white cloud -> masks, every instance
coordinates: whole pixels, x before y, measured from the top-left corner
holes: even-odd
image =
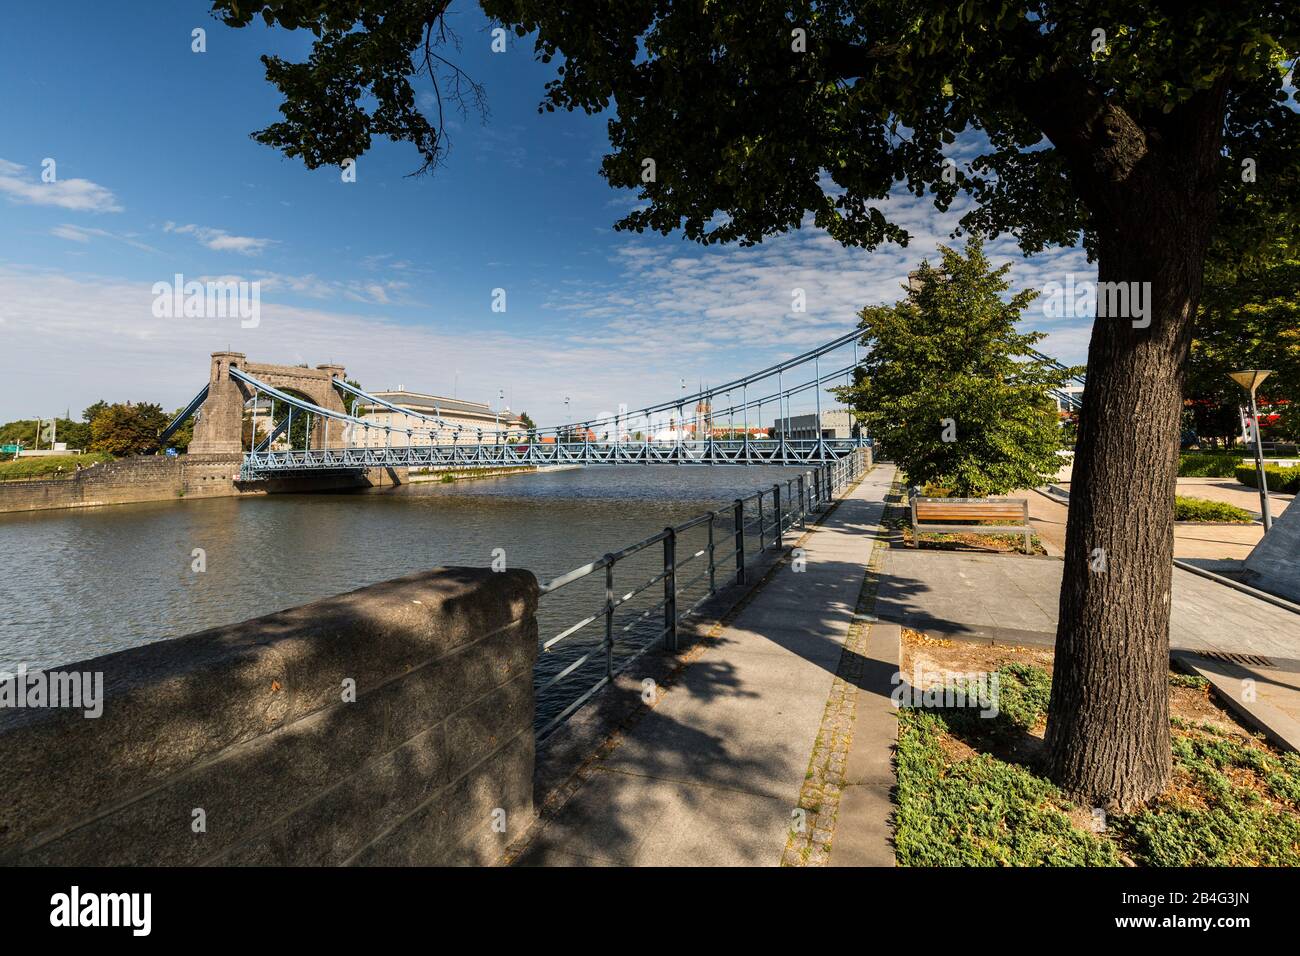
[[[62,224],[51,228],[50,233],[56,237],[80,243],[87,244],[96,238],[110,239],[144,251],[155,252],[160,251],[153,247],[141,242],[131,233],[116,233],[112,231],[69,224]]]
[[[184,235],[192,235],[204,246],[215,251],[227,251],[249,256],[257,255],[276,242],[276,240],[234,235],[222,229],[191,224],[179,225],[169,221],[164,226],[164,231]]]
[[[102,212],[121,212],[123,208],[110,190],[91,181],[79,178],[57,179],[52,182],[43,182],[37,174],[28,175],[24,166],[0,158],[0,190],[10,201],[25,204],[54,206],[75,211]]]
[[[169,409],[181,405],[199,389],[208,374],[210,353],[229,347],[259,361],[287,363],[341,361],[363,386],[379,389],[401,385],[449,395],[458,379],[460,397],[492,402],[499,386],[513,396],[515,409],[528,409],[540,423],[558,423],[563,413],[563,395],[572,395],[575,416],[615,410],[619,401],[642,402],[674,392],[678,384],[671,367],[646,370],[639,360],[606,355],[598,339],[578,347],[565,342],[524,342],[494,318],[445,315],[433,323],[417,326],[398,322],[378,314],[351,314],[261,300],[260,325],[244,330],[235,319],[156,319],[151,313],[153,279],[139,281],[0,265],[0,421],[34,413],[33,400],[49,413],[84,407],[101,397],[157,401]]]
[[[71,225],[61,225],[52,228],[50,231],[54,236],[82,243],[89,243],[94,234],[91,230],[84,229]]]
[[[751,351],[768,350],[772,359],[822,343],[852,328],[863,306],[891,303],[903,297],[907,274],[925,258],[936,261],[940,244],[961,247],[964,240],[949,238],[953,227],[967,206],[956,202],[948,214],[938,214],[929,201],[903,194],[880,204],[890,218],[910,230],[909,247],[883,246],[872,252],[843,246],[806,220],[801,229],[768,239],[754,247],[669,244],[657,239],[627,238],[611,257],[619,275],[605,282],[572,280],[556,283],[547,291],[546,308],[581,319],[575,340],[597,336],[612,351],[657,355],[662,362],[688,355],[733,354],[739,342]],[[1036,288],[1071,271],[1080,278],[1096,276],[1081,249],[1054,250],[1026,260],[1011,239],[1002,239],[985,247],[996,265],[1010,260],[1012,288]],[[1071,363],[1083,361],[1090,324],[1089,320],[1048,320],[1031,305],[1022,326],[1050,334],[1040,347]],[[791,311],[795,289],[804,290],[806,313]],[[748,363],[753,368],[767,363],[761,360]]]
[[[290,293],[321,301],[343,299],[360,303],[394,305],[417,305],[407,294],[411,284],[401,280],[351,280],[325,279],[313,273],[295,275],[263,270],[254,270],[247,275],[212,277],[200,277],[201,282],[215,277],[226,281],[258,281],[264,293]]]

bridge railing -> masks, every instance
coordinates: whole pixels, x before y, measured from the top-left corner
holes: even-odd
[[[805,528],[808,516],[821,510],[861,474],[871,462],[868,449],[860,449],[842,460],[831,462],[734,501],[729,506],[701,514],[563,574],[542,585],[540,613],[556,603],[555,594],[580,582],[603,576],[604,599],[567,626],[541,641],[537,688],[539,741],[544,739],[618,675],[655,646],[677,651],[680,625],[725,586],[745,583],[761,554],[784,547],[785,536],[795,527]],[[631,587],[616,581],[619,569],[631,566],[640,575]],[[652,602],[649,607],[639,607],[638,597]]]

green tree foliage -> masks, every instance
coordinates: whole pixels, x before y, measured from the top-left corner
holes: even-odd
[[[913,484],[938,484],[965,498],[994,495],[1045,483],[1060,469],[1060,420],[1050,390],[1061,387],[1070,375],[1033,356],[1031,347],[1044,336],[1016,332],[1015,322],[1037,293],[1023,290],[1005,301],[1007,264],[993,270],[978,240],[971,240],[964,254],[943,246],[941,270],[923,263],[906,298],[892,306],[868,307],[861,312],[862,342],[868,353],[852,385],[835,390],[840,400],[851,404],[887,457],[895,461]]]
[[[365,413],[364,409],[359,406],[361,399],[354,395],[340,390],[339,392],[345,411],[350,415],[357,417],[363,417]],[[346,384],[350,385],[358,389],[362,388],[359,382],[351,379],[346,379]]]
[[[181,424],[171,436],[164,447],[174,449],[180,452],[186,451],[192,439],[195,422],[193,414],[191,417]],[[167,416],[167,425],[184,411],[184,405]]]
[[[1233,263],[1210,262],[1196,328],[1185,391],[1199,434],[1229,438],[1241,432],[1237,408],[1245,402],[1245,394],[1228,376],[1228,372],[1249,368],[1264,368],[1274,370],[1260,390],[1261,403],[1288,404],[1277,437],[1300,438],[1293,409],[1300,404],[1300,274],[1300,258],[1288,258],[1247,269]]]
[[[90,451],[107,453],[118,457],[146,453],[156,449],[158,434],[171,422],[159,405],[152,403],[133,403],[128,402],[114,404],[101,408],[90,423],[91,433]]]
[[[90,430],[89,423],[93,412],[98,412],[101,402],[87,410],[85,421],[76,421],[66,417],[55,418],[55,440],[66,444],[69,449],[86,449],[90,441]],[[34,419],[22,419],[0,425],[0,444],[22,444],[24,448],[36,448],[38,422]],[[41,447],[48,447],[48,441],[44,438],[49,420],[45,419],[42,431]]]
[[[35,419],[20,419],[0,425],[0,444],[21,444],[26,448],[34,448],[37,435],[38,424]]]

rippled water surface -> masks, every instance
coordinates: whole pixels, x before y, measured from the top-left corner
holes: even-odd
[[[0,515],[0,670],[52,666],[240,620],[439,565],[489,566],[494,548],[504,548],[508,566],[531,569],[543,581],[693,516],[798,474],[794,469],[625,467],[547,472],[451,484],[417,484],[382,493],[277,496],[179,501],[18,515]],[[539,617],[543,640],[597,608],[604,597],[604,573],[544,599]],[[603,638],[603,624],[587,628],[539,661],[539,682]],[[618,567],[617,588],[629,589],[662,566],[662,548],[656,547]],[[620,610],[619,627],[628,626],[629,649],[651,632],[634,618],[663,596],[660,586]],[[603,667],[603,655],[542,698],[542,713],[552,712]],[[705,547],[705,528],[681,542],[679,558]],[[190,570],[196,547],[206,552],[206,572]],[[707,585],[699,581],[682,595],[683,606]],[[732,550],[719,522],[718,554]],[[682,581],[705,569],[697,560]]]

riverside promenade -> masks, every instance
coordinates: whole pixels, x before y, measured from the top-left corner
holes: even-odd
[[[845,653],[846,640],[861,639],[862,621],[856,613],[894,472],[893,465],[878,465],[850,490],[823,522],[810,528],[742,608],[707,641],[666,690],[580,778],[561,804],[546,813],[516,857],[516,865],[765,865],[778,866],[791,851],[799,862],[800,844],[829,842],[828,813],[806,806],[809,782],[817,777],[818,761],[840,775],[845,767],[856,689],[836,674],[847,661],[852,675],[863,671],[857,652]],[[892,861],[881,813],[876,824],[853,828],[859,834],[873,834],[879,863]],[[887,771],[890,740],[870,749],[883,753]],[[897,661],[877,667],[874,680]]]

